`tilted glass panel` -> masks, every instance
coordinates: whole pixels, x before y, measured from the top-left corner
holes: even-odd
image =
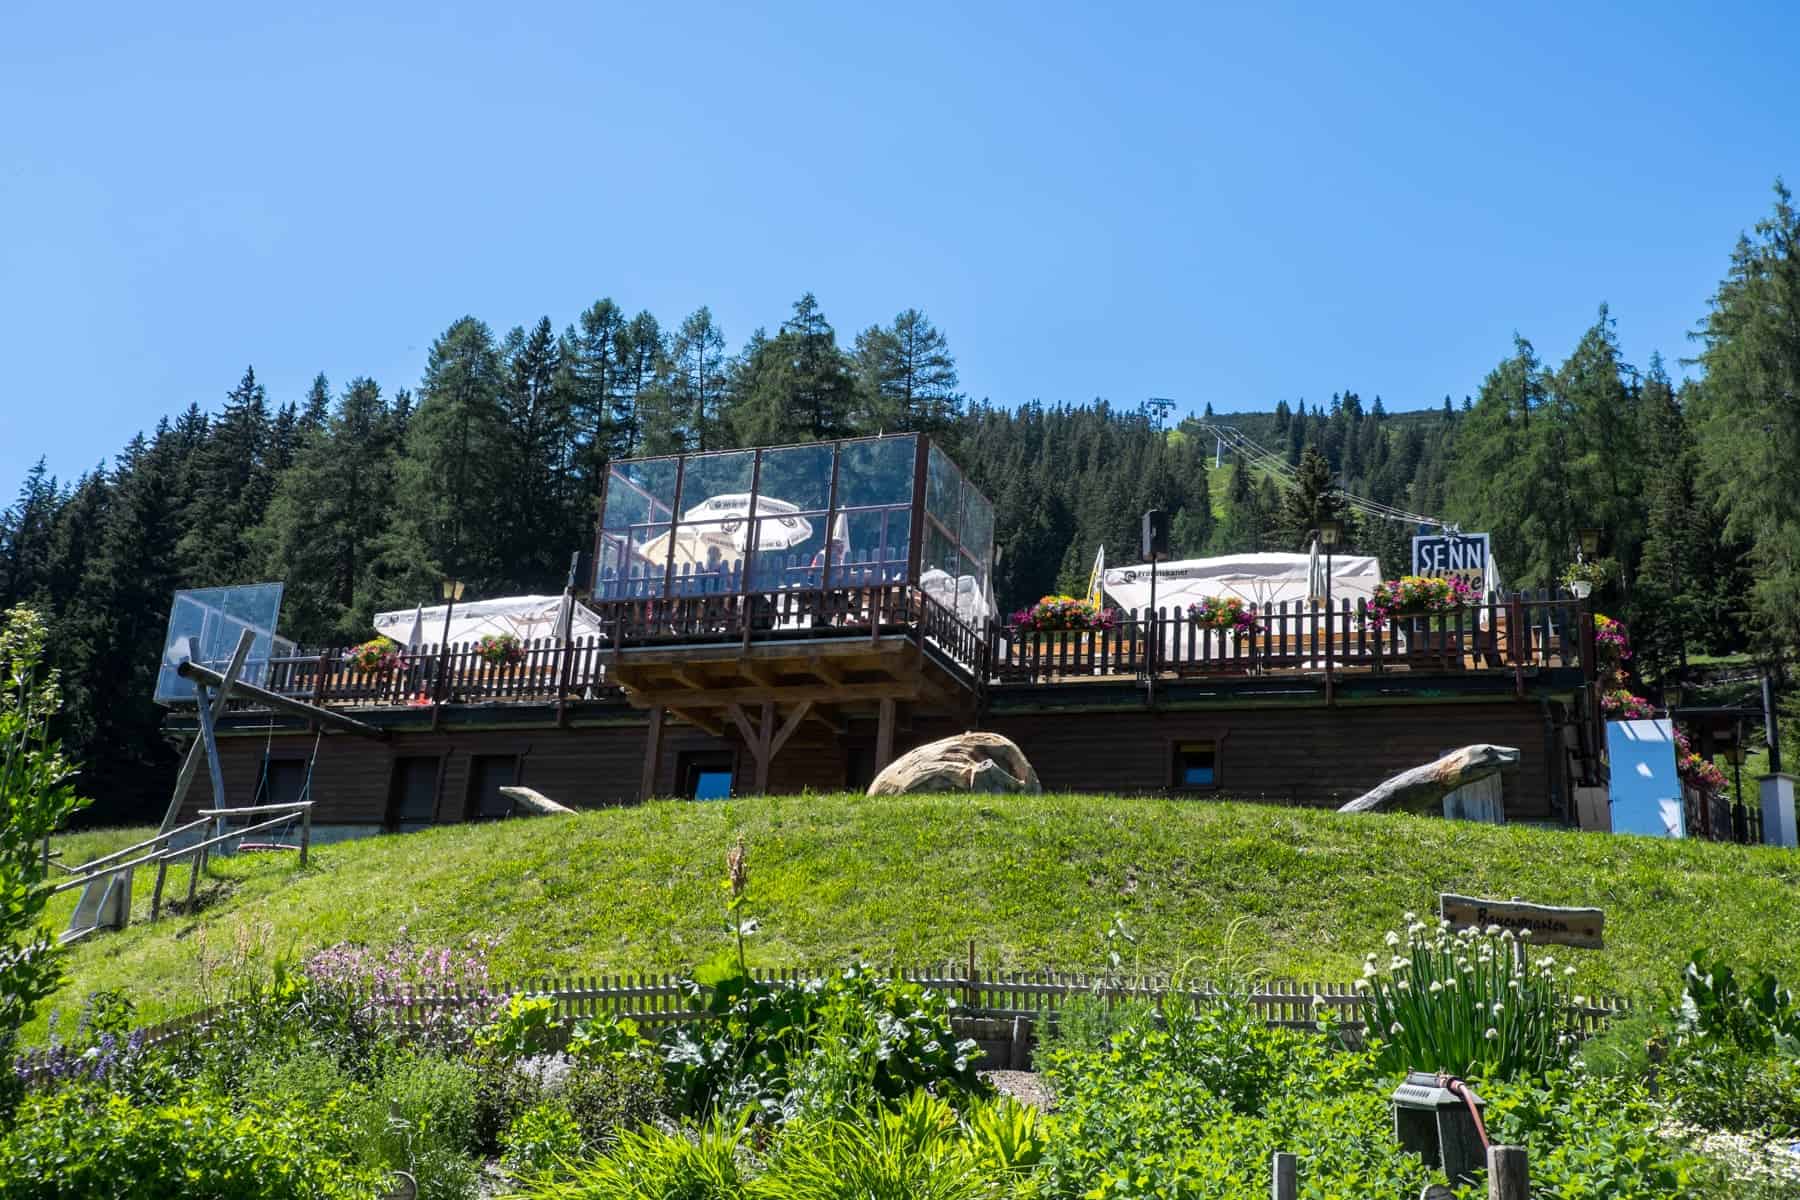
[[[675,458],[614,461],[609,470],[602,526],[607,529],[624,530],[633,525],[669,521],[674,515],[677,463]]]
[[[947,609],[954,611],[961,572],[961,560],[956,544],[933,524],[926,528],[919,588]]]
[[[937,519],[954,538],[960,531],[962,496],[962,473],[947,455],[934,444],[929,449],[926,480],[926,512]]]
[[[822,511],[828,507],[834,444],[825,442],[763,450],[758,494],[790,503],[799,511]]]
[[[907,505],[911,503],[917,441],[916,434],[847,441],[840,444],[838,507],[845,508],[879,505]]]
[[[959,616],[977,623],[987,618],[987,583],[992,568],[993,512],[991,504],[970,484],[965,484],[962,528],[963,568],[965,574],[973,578],[974,586],[969,595],[959,590]]]
[[[752,487],[755,451],[746,450],[726,452],[688,455],[685,459],[682,478],[678,522],[694,520],[721,507],[722,498],[742,497],[744,502],[737,506],[740,512],[747,508],[747,499]]]
[[[188,639],[194,639],[198,662],[223,674],[245,629],[252,631],[253,641],[240,676],[245,682],[261,684],[267,679],[268,661],[280,640],[274,634],[285,584],[277,582],[176,591],[172,600],[153,699],[160,705],[196,697],[194,684],[177,673],[178,664],[188,657]]]

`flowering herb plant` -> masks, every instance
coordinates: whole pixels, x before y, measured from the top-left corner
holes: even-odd
[[[1187,613],[1191,620],[1200,625],[1220,629],[1231,630],[1240,634],[1255,634],[1261,632],[1261,627],[1255,607],[1236,597],[1207,597],[1187,607]]]
[[[1710,800],[1723,793],[1727,783],[1724,772],[1717,764],[1695,752],[1685,732],[1678,728],[1675,733],[1676,762],[1678,774],[1684,786],[1693,791],[1703,799]]]
[[[509,634],[490,635],[483,636],[476,644],[476,653],[484,661],[497,666],[516,666],[524,661],[524,650],[520,641],[516,636]]]
[[[384,636],[377,637],[353,647],[346,654],[346,659],[359,671],[366,673],[376,673],[391,670],[399,665],[398,643]]]
[[[1369,1033],[1381,1041],[1380,1062],[1385,1069],[1431,1071],[1501,1080],[1542,1073],[1565,1062],[1575,1039],[1569,1006],[1583,1001],[1568,994],[1573,967],[1559,967],[1549,954],[1528,962],[1520,944],[1529,934],[1495,926],[1452,932],[1447,920],[1427,924],[1408,912],[1405,935],[1393,930],[1387,934],[1387,963],[1381,966],[1378,953],[1369,953],[1358,988]]]
[[[1475,603],[1478,599],[1476,591],[1467,581],[1457,577],[1430,577],[1410,575],[1376,584],[1368,604],[1369,622],[1373,628],[1383,628],[1393,618],[1446,611]]]
[[[1112,628],[1116,621],[1116,610],[1100,606],[1087,599],[1063,595],[1047,595],[1031,606],[1013,613],[1009,622],[1016,630],[1041,632],[1103,630]]]

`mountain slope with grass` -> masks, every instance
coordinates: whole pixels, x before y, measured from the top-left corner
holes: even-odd
[[[1405,911],[1430,912],[1440,891],[1604,907],[1607,949],[1565,952],[1583,990],[1638,993],[1669,987],[1696,948],[1791,978],[1800,972],[1800,858],[1781,851],[1392,816],[1356,816],[1237,803],[1095,796],[882,798],[804,795],[708,803],[667,802],[561,817],[459,826],[316,848],[305,872],[286,854],[217,859],[201,884],[198,911],[147,924],[151,876],[139,874],[136,924],[71,947],[69,982],[51,1006],[70,1012],[94,988],[127,988],[146,1019],[183,1012],[218,996],[235,970],[259,971],[343,939],[383,947],[405,937],[425,947],[490,937],[496,975],[509,982],[563,974],[686,970],[724,947],[723,854],[740,833],[751,849],[750,913],[762,923],[750,953],[762,965],[825,965],[857,958],[917,966],[965,960],[971,939],[982,968],[1084,970],[1103,962],[1115,913],[1137,940],[1122,948],[1127,968],[1211,975],[1226,965],[1281,977],[1348,981]],[[133,830],[69,836],[63,860],[74,864],[133,840]],[[66,923],[74,894],[60,896],[51,918]],[[169,895],[186,898],[185,871],[171,873]]]

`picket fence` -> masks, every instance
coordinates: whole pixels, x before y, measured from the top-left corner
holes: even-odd
[[[1310,1030],[1328,1012],[1349,1035],[1360,1035],[1359,997],[1350,983],[1264,980],[1245,991],[1211,985],[1187,986],[1159,975],[1129,979],[1073,972],[1037,971],[991,971],[941,966],[933,968],[898,968],[882,972],[883,977],[903,980],[953,996],[959,1005],[954,1019],[958,1035],[976,1040],[987,1054],[984,1065],[998,1069],[1026,1069],[1038,1022],[1052,1023],[1071,1000],[1090,999],[1109,1005],[1141,1000],[1161,1005],[1176,997],[1200,1006],[1239,997],[1269,1026]],[[388,1014],[403,1029],[426,1029],[446,1009],[492,1004],[514,994],[554,1000],[558,1016],[569,1021],[601,1016],[632,1020],[648,1032],[709,1018],[693,1004],[698,985],[678,974],[635,973],[535,979],[504,986],[370,992],[366,1003]],[[216,1005],[137,1031],[144,1046],[158,1046],[186,1037],[200,1037],[232,1012],[229,1006]],[[1596,1032],[1629,1007],[1623,999],[1597,995],[1569,1008],[1571,1022],[1580,1037]],[[837,972],[805,968],[752,968],[754,978],[777,986],[798,987],[826,980]],[[34,1081],[50,1078],[52,1054],[41,1049],[18,1057],[14,1066],[22,1077]]]

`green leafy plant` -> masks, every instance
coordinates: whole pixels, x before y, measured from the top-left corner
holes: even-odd
[[[1553,957],[1546,954],[1528,963],[1523,945],[1512,931],[1493,926],[1450,933],[1447,921],[1429,925],[1406,913],[1406,933],[1388,932],[1389,957],[1385,965],[1371,952],[1358,985],[1368,1032],[1381,1043],[1381,1063],[1390,1070],[1416,1070],[1504,1079],[1546,1071],[1566,1063],[1576,1040],[1568,1012],[1572,1000],[1567,983],[1568,968],[1559,971]]]
[[[576,1121],[584,1147],[593,1151],[611,1146],[620,1134],[662,1119],[668,1115],[672,1100],[658,1062],[649,1055],[620,1053],[602,1060],[578,1059],[555,1093]]]
[[[572,1028],[565,1049],[569,1056],[579,1061],[604,1061],[618,1055],[640,1055],[649,1049],[650,1044],[643,1037],[636,1022],[630,1019],[604,1014],[579,1020]]]
[[[405,1170],[417,1179],[421,1200],[462,1200],[475,1194],[476,1176],[468,1154],[475,1148],[476,1082],[473,1071],[463,1062],[433,1054],[402,1051],[388,1059],[385,1070],[372,1084],[356,1092],[349,1119],[359,1159],[391,1171]]]
[[[919,1091],[899,1105],[856,1120],[832,1120],[816,1123],[797,1123],[782,1137],[767,1173],[753,1181],[747,1194],[777,1200],[974,1200],[988,1196],[1004,1171],[976,1152],[963,1133],[956,1111],[943,1100]]]
[[[515,1179],[528,1179],[555,1173],[579,1154],[583,1147],[582,1130],[569,1108],[559,1102],[550,1101],[537,1104],[521,1113],[503,1135],[502,1167]]]
[[[0,617],[0,1057],[10,1060],[21,1028],[34,1009],[61,984],[62,968],[58,948],[40,922],[49,897],[42,844],[63,821],[83,805],[70,784],[76,768],[63,755],[49,728],[61,705],[57,674],[42,667],[49,628],[34,610],[17,606]],[[9,1070],[0,1084],[0,1119],[18,1098],[17,1082]]]
[[[525,995],[519,992],[510,996],[491,1020],[475,1033],[476,1048],[504,1057],[520,1057],[549,1053],[557,1049],[565,1036],[565,1024],[557,1014],[557,1002],[550,997]]]
[[[1679,1039],[1724,1038],[1747,1050],[1768,1051],[1779,1047],[1789,1053],[1800,1052],[1800,1007],[1796,1007],[1794,992],[1768,973],[1742,981],[1731,966],[1720,958],[1707,962],[1704,950],[1694,954],[1682,973],[1682,990],[1676,1010],[1676,1032]]]
[[[363,1200],[382,1191],[386,1172],[354,1160],[335,1105],[307,1112],[252,1103],[240,1109],[224,1097],[199,1092],[165,1103],[137,1106],[125,1097],[88,1088],[70,1088],[26,1100],[16,1127],[0,1144],[0,1200],[66,1200],[71,1197],[126,1196],[154,1200]]]
[[[524,1181],[517,1194],[527,1200],[744,1200],[745,1178],[740,1166],[741,1126],[716,1122],[697,1128],[672,1133],[648,1127],[622,1134],[614,1148],[604,1156],[571,1165],[566,1176],[540,1176]]]

